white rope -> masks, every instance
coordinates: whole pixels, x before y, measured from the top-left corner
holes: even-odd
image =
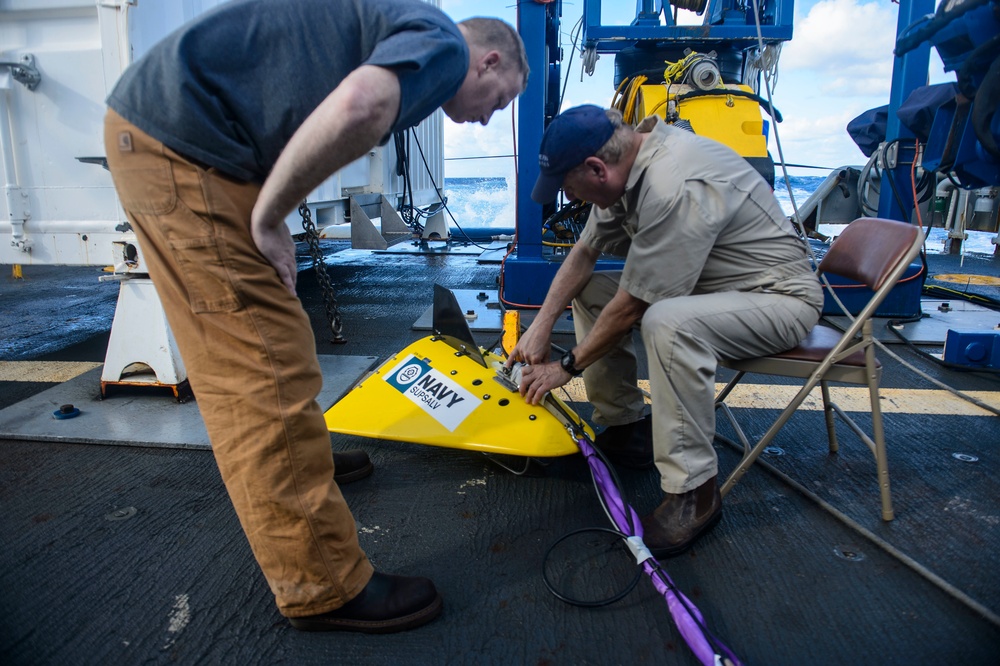
[[[585,72],[588,76],[593,76],[596,66],[596,64],[600,57],[595,46],[591,46],[583,49],[581,51],[582,66],[580,78],[581,82],[583,81],[583,76]]]
[[[802,223],[788,173],[779,134],[777,122],[772,122],[771,127],[777,149],[783,177],[793,211],[793,220],[803,239],[808,237]],[[770,116],[773,120],[776,116],[773,103],[773,87],[771,83],[771,75],[776,72],[776,65],[772,73],[768,67],[761,69],[764,79]],[[753,0],[754,13],[759,53],[764,53],[765,47],[762,36],[759,14],[759,0]],[[808,252],[815,263],[816,257],[810,245],[807,241],[806,245]]]
[[[772,88],[776,88],[778,76],[778,66],[782,44],[766,44],[762,50],[757,50],[747,62],[745,80],[751,81],[755,93],[759,95],[759,82],[762,74],[772,82]]]

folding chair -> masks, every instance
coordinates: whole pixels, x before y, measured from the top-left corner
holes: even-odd
[[[883,520],[889,521],[893,519],[883,425],[879,402],[880,362],[875,358],[871,318],[918,253],[923,242],[923,235],[919,227],[896,221],[874,218],[860,218],[849,224],[831,246],[817,268],[817,274],[834,274],[866,285],[874,294],[844,333],[818,324],[796,348],[766,357],[736,360],[722,359],[720,365],[736,370],[737,374],[717,395],[715,407],[726,415],[735,430],[744,450],[742,459],[720,489],[724,497],[773,440],[779,431],[818,384],[821,388],[830,453],[838,451],[834,414],[840,416],[874,454],[880,488]],[[805,383],[758,442],[751,445],[725,400],[748,372],[807,379]],[[869,437],[849,415],[830,399],[828,382],[836,382],[865,385],[869,388],[873,437]]]

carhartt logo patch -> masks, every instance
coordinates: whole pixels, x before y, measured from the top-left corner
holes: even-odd
[[[118,146],[119,152],[133,152],[133,146],[131,133],[127,131],[119,132],[118,139]]]

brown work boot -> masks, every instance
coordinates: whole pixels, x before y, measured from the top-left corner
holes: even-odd
[[[606,427],[595,439],[594,444],[613,464],[634,469],[649,469],[654,468],[652,426],[651,414],[634,423]]]
[[[652,513],[641,518],[644,533],[643,541],[655,557],[668,557],[677,555],[685,551],[695,542],[697,538],[715,526],[721,517],[722,511],[721,498],[715,476],[695,489],[681,494],[665,493],[665,499]]]

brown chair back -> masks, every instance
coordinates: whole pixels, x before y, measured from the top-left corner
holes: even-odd
[[[873,291],[877,291],[897,264],[910,249],[920,231],[919,227],[898,221],[876,218],[860,218],[850,223],[833,243],[819,265],[819,272],[832,273],[866,285]]]

